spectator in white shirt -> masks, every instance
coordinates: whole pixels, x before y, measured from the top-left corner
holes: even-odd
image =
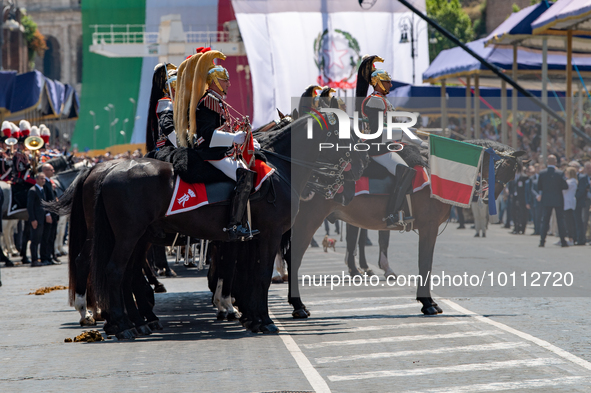
[[[567,179],[568,189],[563,190],[564,204],[564,211],[566,234],[569,245],[573,245],[576,236],[574,212],[576,205],[576,199],[575,195],[578,183],[577,178],[577,169],[573,167],[568,167],[565,172]]]

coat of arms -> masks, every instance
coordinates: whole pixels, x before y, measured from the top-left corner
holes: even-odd
[[[361,60],[359,43],[350,33],[337,29],[331,32],[326,28],[314,41],[315,62],[319,72],[317,83],[320,85],[328,86],[332,88],[351,89],[355,87],[356,83],[356,73]]]

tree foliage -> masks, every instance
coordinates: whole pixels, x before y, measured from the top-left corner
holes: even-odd
[[[426,0],[427,10],[427,14],[460,40],[465,43],[474,40],[474,32],[470,18],[462,8],[459,0]],[[452,42],[435,30],[430,28],[429,40],[430,42],[429,47],[430,59],[432,62],[442,50],[451,48],[455,46]]]
[[[25,39],[27,44],[28,52],[29,65],[32,70],[33,64],[35,53],[42,57],[47,48],[45,38],[39,31],[37,28],[37,25],[31,17],[26,14],[23,14],[21,21],[25,31],[24,32]]]

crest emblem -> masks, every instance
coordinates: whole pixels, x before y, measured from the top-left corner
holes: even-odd
[[[356,73],[361,61],[360,49],[358,41],[348,32],[338,29],[331,31],[325,29],[314,41],[315,64],[320,72],[316,82],[320,85],[328,86],[332,88],[351,89],[355,87],[356,83]]]

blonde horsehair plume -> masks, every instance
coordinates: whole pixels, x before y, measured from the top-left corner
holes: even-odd
[[[193,142],[193,137],[196,133],[196,110],[199,100],[202,98],[206,91],[207,87],[206,79],[207,79],[208,70],[214,66],[213,61],[217,58],[225,60],[226,56],[220,51],[212,50],[202,54],[197,63],[197,66],[193,76],[193,85],[190,99],[189,116],[189,133],[188,138],[192,147]]]
[[[181,63],[177,70],[176,93],[176,97],[174,103],[174,121],[178,144],[182,147],[188,147],[189,145],[187,138],[188,134],[187,134],[189,119],[188,113],[189,109],[193,84],[193,77],[197,63],[202,54],[198,53],[190,57]]]

